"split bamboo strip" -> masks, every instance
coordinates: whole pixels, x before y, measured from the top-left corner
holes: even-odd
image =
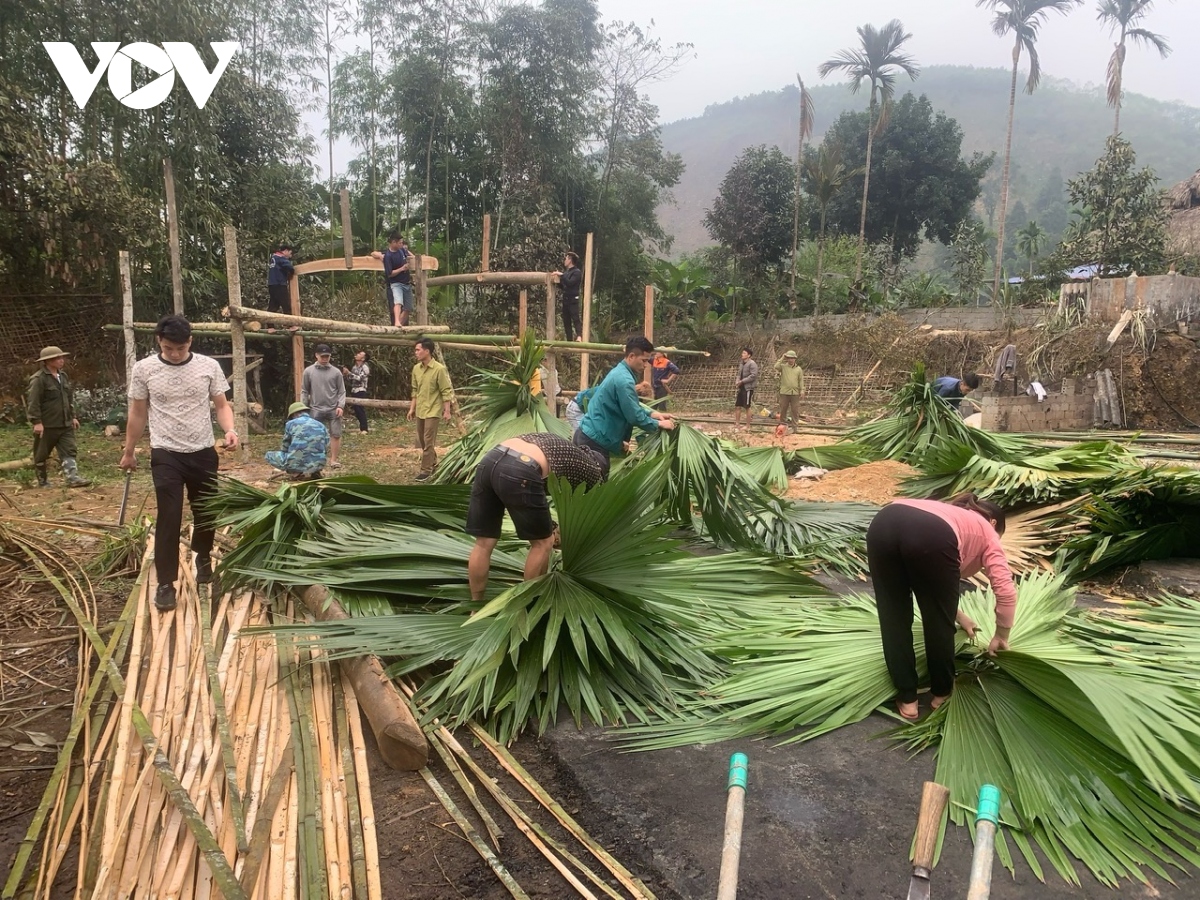
[[[111,688],[104,673],[105,661],[119,655],[128,642],[128,624],[146,591],[145,569],[131,590],[124,609],[116,623],[108,644],[65,738],[57,761],[40,803],[26,833],[19,846],[1,896],[6,900],[15,897],[29,857],[49,813],[51,800],[57,791],[57,785],[67,770],[81,730],[88,721],[88,714],[102,688]],[[66,852],[71,825],[69,820],[50,863],[49,880],[53,882],[58,866]],[[88,742],[85,738],[81,766],[88,769]]]
[[[520,886],[467,819],[428,768],[423,768],[419,771],[423,778],[471,844],[492,869],[506,889],[515,900],[529,900],[529,896]]]
[[[181,811],[213,873],[218,888],[227,900],[245,900],[228,861],[185,790],[181,786],[166,755],[159,749],[158,742],[141,707],[135,703],[130,712],[130,720],[147,753],[153,756],[155,769],[172,801]],[[94,647],[102,653],[104,645],[93,623],[88,620],[72,595],[29,547],[22,545],[23,551],[53,586],[69,607]],[[123,695],[127,686],[124,678],[109,659],[106,669],[114,689]]]
[[[281,802],[293,775],[293,743],[289,740],[285,746],[282,758],[271,779],[270,785],[260,808],[260,814],[251,833],[248,850],[242,860],[244,864],[240,874],[240,883],[249,896],[254,896],[260,875],[260,870],[272,851],[272,843],[275,837],[275,825]]]
[[[369,771],[358,703],[352,680],[347,678],[343,682],[347,716],[352,740],[360,808],[361,808],[365,858],[367,870],[367,900],[382,900],[382,895],[378,843]]]
[[[656,900],[655,895],[582,828],[553,797],[549,795],[509,752],[484,729],[475,723],[469,723],[469,727],[476,736],[493,754],[504,768],[517,780],[566,828],[637,897]]]
[[[335,691],[334,702],[337,718],[336,728],[337,740],[342,758],[342,774],[351,857],[351,874],[354,896],[359,900],[366,900],[368,894],[365,838],[355,772],[354,750],[351,744],[345,693],[342,686],[343,679],[335,678]]]
[[[205,664],[215,714],[223,761],[225,768],[230,808],[234,823],[238,848],[244,852],[247,848],[245,814],[238,784],[234,753],[222,685],[217,673],[217,661],[213,641],[210,584],[199,589],[200,622]]]

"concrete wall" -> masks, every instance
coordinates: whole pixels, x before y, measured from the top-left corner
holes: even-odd
[[[997,330],[1006,326],[1004,314],[998,307],[946,307],[927,309],[904,309],[896,312],[902,319],[913,327],[927,323],[938,330],[984,331]],[[780,319],[775,324],[777,332],[802,334],[812,330],[813,320],[809,317],[798,319]],[[838,330],[862,321],[862,315],[839,315],[821,315],[821,322]],[[1031,325],[1036,322],[1041,310],[1019,308],[1011,311],[1009,319],[1015,325]]]
[[[1115,323],[1125,310],[1142,308],[1150,312],[1156,324],[1164,326],[1180,321],[1192,321],[1200,319],[1200,279],[1173,274],[1112,279],[1094,279],[1087,288],[1088,316],[1094,321]],[[1064,293],[1069,289],[1078,294],[1078,286],[1064,285]]]
[[[1079,430],[1091,427],[1095,417],[1095,403],[1091,392],[1077,393],[1074,379],[1066,379],[1062,393],[1050,394],[1041,403],[1034,397],[1022,395],[1014,397],[1010,396],[985,395],[980,399],[983,430],[999,432],[1046,432]]]

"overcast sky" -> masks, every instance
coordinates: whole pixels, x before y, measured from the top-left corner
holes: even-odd
[[[995,37],[989,27],[993,14],[968,0],[710,0],[598,0],[605,20],[633,21],[644,26],[654,20],[654,32],[666,43],[691,42],[697,56],[672,80],[652,87],[648,93],[659,106],[663,122],[700,115],[708,104],[794,84],[797,72],[810,84],[822,83],[816,68],[838,50],[857,44],[856,27],[868,23],[878,26],[898,17],[913,36],[906,47],[921,65],[952,64],[1010,68],[1012,41]],[[1188,43],[1200,29],[1200,0],[1158,0],[1144,26],[1166,37],[1176,51],[1163,61],[1155,50],[1130,49],[1125,66],[1126,90],[1165,100],[1180,100],[1200,107],[1200,63]],[[1097,0],[1088,0],[1067,16],[1053,15],[1038,42],[1044,73],[1082,83],[1102,84],[1114,41],[1096,19]]]
[[[707,105],[794,84],[797,72],[810,84],[823,84],[816,71],[821,62],[857,42],[856,26],[868,23],[880,26],[897,17],[913,36],[905,47],[922,66],[949,64],[1010,68],[1012,40],[996,38],[989,29],[993,13],[970,0],[663,0],[598,0],[603,20],[632,21],[650,30],[666,44],[692,42],[695,54],[672,79],[649,87],[647,93],[658,104],[662,123],[701,115]],[[1180,101],[1200,107],[1200,63],[1187,43],[1200,29],[1200,0],[1159,0],[1143,25],[1167,38],[1175,51],[1164,61],[1153,49],[1131,48],[1125,66],[1126,90],[1158,99]],[[1102,85],[1114,41],[1096,20],[1097,0],[1087,0],[1069,16],[1052,16],[1038,43],[1044,74],[1084,84]],[[335,147],[335,167],[342,172],[355,150],[343,139]],[[320,135],[324,119],[320,112],[303,117],[313,133]],[[323,149],[313,160],[323,174],[325,154]]]

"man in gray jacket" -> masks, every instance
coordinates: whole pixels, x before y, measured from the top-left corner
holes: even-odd
[[[339,459],[346,394],[345,382],[341,370],[331,365],[331,347],[327,344],[321,343],[315,347],[315,362],[303,371],[301,401],[310,408],[310,416],[327,426],[330,436],[328,464],[331,469],[342,468]]]
[[[741,360],[738,365],[735,386],[736,392],[734,416],[734,426],[745,428],[751,423],[753,414],[752,410],[754,395],[758,377],[758,364],[752,357],[752,349],[746,346],[741,352]],[[743,410],[745,414],[745,423],[740,425]]]

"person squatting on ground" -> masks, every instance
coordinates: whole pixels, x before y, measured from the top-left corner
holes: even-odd
[[[914,721],[918,715],[917,696],[918,680],[912,632],[914,593],[921,616],[934,710],[952,695],[955,677],[955,621],[973,638],[977,625],[958,609],[960,581],[984,570],[996,598],[996,633],[988,648],[989,655],[1009,648],[1008,640],[1016,609],[1016,588],[999,539],[1006,527],[1002,508],[966,492],[946,502],[930,500],[897,500],[882,508],[868,527],[866,542],[870,575],[874,588],[886,665],[897,692],[897,709],[903,718]]]
[[[330,435],[329,467],[333,469],[342,468],[339,459],[346,401],[346,391],[345,380],[340,370],[331,365],[331,347],[327,344],[321,343],[315,347],[315,362],[304,369],[302,378],[301,401],[310,408],[312,417],[326,426]]]
[[[734,427],[747,427],[751,423],[753,400],[759,372],[757,363],[752,357],[753,352],[748,346],[741,350],[741,359],[738,365],[735,386],[736,393],[734,415]],[[743,411],[745,415],[745,424],[740,424]]]
[[[407,325],[414,306],[411,272],[412,254],[408,251],[406,239],[393,232],[388,239],[388,250],[382,253],[374,251],[371,256],[382,261],[384,277],[390,299],[391,321],[394,326]]]
[[[653,355],[651,371],[651,380],[654,400],[658,401],[655,408],[662,412],[666,412],[668,408],[667,398],[671,392],[670,386],[681,373],[679,367],[674,363],[661,351],[656,350]]]
[[[576,253],[569,251],[564,255],[564,270],[552,273],[559,278],[563,324],[566,341],[583,341],[583,329],[579,295],[582,279],[582,271],[579,266],[579,259]]]
[[[789,350],[774,364],[779,377],[779,401],[778,424],[776,428],[776,435],[781,436],[785,433],[790,412],[794,424],[799,424],[800,408],[800,398],[806,394],[803,369],[798,365],[796,351]]]
[[[86,487],[92,483],[78,474],[76,432],[80,425],[74,411],[74,390],[64,370],[67,354],[54,345],[43,348],[38,358],[39,370],[30,378],[26,393],[26,413],[34,435],[32,457],[37,479],[37,487],[48,487],[47,461],[51,453],[56,451],[68,487]]]
[[[942,376],[934,380],[933,385],[936,394],[946,400],[956,411],[960,411],[961,401],[972,391],[978,388],[980,383],[979,375],[972,372],[964,375],[961,379],[950,376]]]
[[[605,478],[608,460],[595,450],[577,446],[562,438],[546,433],[530,433],[504,441],[486,454],[477,467],[473,482],[465,531],[476,539],[467,564],[472,600],[484,600],[493,551],[500,536],[504,512],[508,511],[519,539],[530,541],[530,548],[524,568],[524,580],[530,580],[546,573],[553,548],[555,527],[550,512],[545,480],[551,473],[576,487],[583,483],[592,488]]]
[[[434,357],[435,342],[428,338],[422,338],[415,344],[414,353],[417,361],[412,370],[412,396],[407,415],[408,420],[416,422],[416,448],[422,451],[418,481],[425,481],[431,476],[437,464],[436,441],[441,417],[450,420],[454,396],[452,385],[446,367]]]
[[[351,399],[350,404],[358,422],[360,434],[366,434],[370,431],[366,407],[353,403],[354,399],[366,399],[369,394],[370,364],[370,354],[366,351],[360,351],[354,355],[354,365],[350,368],[342,367],[343,376],[349,380],[349,395]]]
[[[636,383],[645,371],[653,346],[647,338],[641,335],[629,338],[625,346],[625,358],[607,373],[588,402],[586,412],[572,438],[574,444],[595,450],[604,456],[606,476],[608,457],[625,452],[625,443],[630,440],[635,425],[645,431],[668,430],[674,429],[674,420],[669,414],[652,411],[641,404]]]
[[[291,315],[292,311],[289,284],[295,273],[292,261],[293,249],[289,244],[284,243],[272,254],[268,266],[268,312],[278,312]],[[275,329],[268,328],[269,333]]]
[[[309,415],[309,407],[300,400],[290,405],[280,450],[266,452],[265,457],[268,464],[299,480],[319,478],[327,461],[330,439],[327,427]]]
[[[224,437],[224,448],[231,451],[239,445],[232,408],[226,399],[227,381],[217,361],[191,351],[192,335],[190,323],[182,316],[170,315],[159,320],[154,333],[160,352],[136,362],[131,372],[126,440],[119,467],[130,472],[137,468],[136,446],[149,423],[151,451],[151,470],[158,512],[155,528],[155,566],[158,583],[154,603],[161,612],[175,608],[184,494],[186,490],[195,523],[190,547],[196,554],[196,584],[212,583],[211,553],[216,530],[202,502],[217,492],[218,455],[214,445],[210,400]]]

